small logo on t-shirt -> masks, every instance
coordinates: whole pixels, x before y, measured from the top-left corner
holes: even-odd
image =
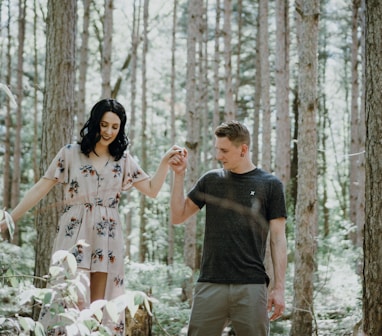
[[[254,191],[250,191],[250,196],[255,196],[255,191],[253,190]]]

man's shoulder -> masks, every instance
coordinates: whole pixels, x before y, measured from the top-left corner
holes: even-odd
[[[257,168],[256,171],[255,175],[257,178],[258,179],[271,184],[282,184],[281,180],[275,175],[274,174],[264,170],[260,168]]]

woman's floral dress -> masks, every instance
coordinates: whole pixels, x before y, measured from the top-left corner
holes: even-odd
[[[126,151],[121,159],[114,162],[112,157],[99,172],[94,167],[90,158],[83,154],[78,144],[69,144],[60,150],[45,173],[44,178],[56,180],[64,185],[64,208],[57,227],[57,234],[53,248],[53,253],[58,250],[71,250],[77,261],[77,267],[92,272],[104,272],[108,273],[105,299],[110,300],[124,293],[124,242],[118,210],[121,191],[127,191],[134,183],[148,178],[148,176],[131,156]],[[124,330],[124,316],[122,313],[120,322],[111,326],[115,335],[122,335]],[[85,246],[78,243],[79,239],[84,241],[90,246]],[[85,302],[87,306],[91,302]]]

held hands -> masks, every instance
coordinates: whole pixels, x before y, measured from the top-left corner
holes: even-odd
[[[270,321],[273,321],[279,318],[283,315],[285,307],[284,290],[282,289],[275,288],[273,289],[272,289],[269,295],[267,308],[269,313],[270,313],[270,318],[269,316]]]
[[[186,149],[185,148],[181,148],[177,146],[172,147],[176,147],[176,153],[170,157],[169,164],[171,168],[174,172],[175,174],[179,174],[184,173],[187,167],[187,163],[188,153]]]

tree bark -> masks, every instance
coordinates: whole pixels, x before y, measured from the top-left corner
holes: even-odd
[[[61,147],[72,140],[73,120],[75,105],[75,48],[77,5],[77,0],[60,1],[48,0],[48,9],[45,80],[45,89],[43,105],[40,174],[43,174]],[[35,223],[37,232],[35,275],[40,277],[48,273],[53,242],[55,237],[62,198],[62,188],[56,187],[40,202]],[[39,287],[43,284],[36,280],[35,285]],[[35,309],[34,317],[37,317]]]
[[[200,36],[198,32],[199,24],[201,20],[199,8],[203,6],[203,0],[189,1],[188,14],[187,58],[186,108],[187,120],[187,129],[186,146],[189,153],[188,166],[188,178],[187,187],[191,186],[197,181],[199,170],[198,171],[199,162],[198,158],[200,147],[200,112],[197,108],[197,102],[198,92],[196,66],[196,51]],[[196,216],[192,216],[185,224],[185,241],[184,248],[185,264],[195,271],[196,245]]]
[[[86,86],[88,63],[88,49],[89,33],[90,11],[90,7],[92,0],[83,0],[83,21],[81,37],[80,55],[79,66],[78,88],[77,111],[77,124],[76,127],[78,138],[81,130],[84,125],[85,120],[86,102]]]
[[[232,53],[231,40],[232,36],[231,29],[232,4],[232,0],[224,0],[224,22],[223,26],[224,46],[225,73],[224,80],[225,78],[225,103],[224,110],[225,120],[231,120],[235,118],[235,110],[233,94],[232,73],[232,59],[231,61]]]
[[[298,39],[297,37],[299,70],[299,105],[298,162],[298,185],[296,215],[295,262],[293,318],[290,336],[312,335],[313,329],[313,279],[315,267],[315,229],[317,222],[317,139],[316,131],[317,91],[317,56],[319,12],[319,0],[300,0],[296,2]]]
[[[142,104],[141,127],[141,165],[143,170],[147,170],[148,161],[147,156],[147,87],[146,62],[148,46],[148,29],[149,7],[149,0],[144,0],[143,17],[143,30],[142,63]],[[145,214],[147,201],[145,195],[141,194],[140,197],[140,228],[139,255],[139,261],[144,262],[146,258],[147,252],[146,230],[147,218]]]
[[[260,31],[259,35],[260,39],[260,45],[259,50],[260,54],[261,78],[261,97],[262,119],[262,133],[261,156],[261,165],[263,169],[270,172],[271,170],[271,155],[272,151],[271,140],[271,131],[272,133],[271,122],[270,97],[270,77],[269,54],[269,44],[268,21],[268,0],[259,0],[259,27]]]
[[[23,89],[23,81],[24,55],[26,8],[26,0],[19,1],[18,33],[17,71],[17,75],[16,100],[17,104],[16,113],[16,121],[14,145],[13,162],[13,169],[11,191],[11,207],[14,208],[19,201],[20,193],[21,167],[22,146],[21,145],[21,135],[23,119],[22,113]],[[20,229],[18,224],[16,223],[13,239],[13,243],[20,246]]]
[[[177,16],[178,0],[173,0],[173,10],[172,33],[171,56],[171,85],[170,116],[170,121],[171,143],[174,144],[176,139],[175,116],[175,112],[176,92],[175,88],[176,72],[176,54],[175,56],[176,48],[176,38]],[[174,250],[175,234],[174,227],[171,221],[171,218],[169,218],[168,225],[168,240],[167,265],[173,265],[174,259]],[[171,177],[170,182],[170,191],[172,188],[173,180]],[[171,170],[170,174],[173,174]]]
[[[103,21],[103,37],[102,58],[101,65],[102,85],[102,89],[101,98],[107,98],[111,97],[111,72],[112,60],[111,62],[112,54],[112,47],[113,25],[113,0],[105,0],[104,16]]]
[[[382,144],[381,140],[382,120],[382,90],[382,78],[380,74],[382,70],[382,62],[381,58],[382,48],[382,2],[375,0],[367,0],[366,5],[366,36],[365,45],[366,77],[365,83],[366,133],[366,217],[364,237],[364,262],[363,285],[363,306],[364,332],[368,335],[382,335],[382,298],[381,294],[382,288],[382,225],[382,200],[381,196],[382,184]]]
[[[281,180],[286,187],[290,179],[291,157],[291,123],[289,115],[289,77],[290,79],[289,62],[289,4],[289,0],[276,0],[276,53],[275,51],[276,66],[275,80],[276,84],[276,144],[275,167],[275,173]]]

